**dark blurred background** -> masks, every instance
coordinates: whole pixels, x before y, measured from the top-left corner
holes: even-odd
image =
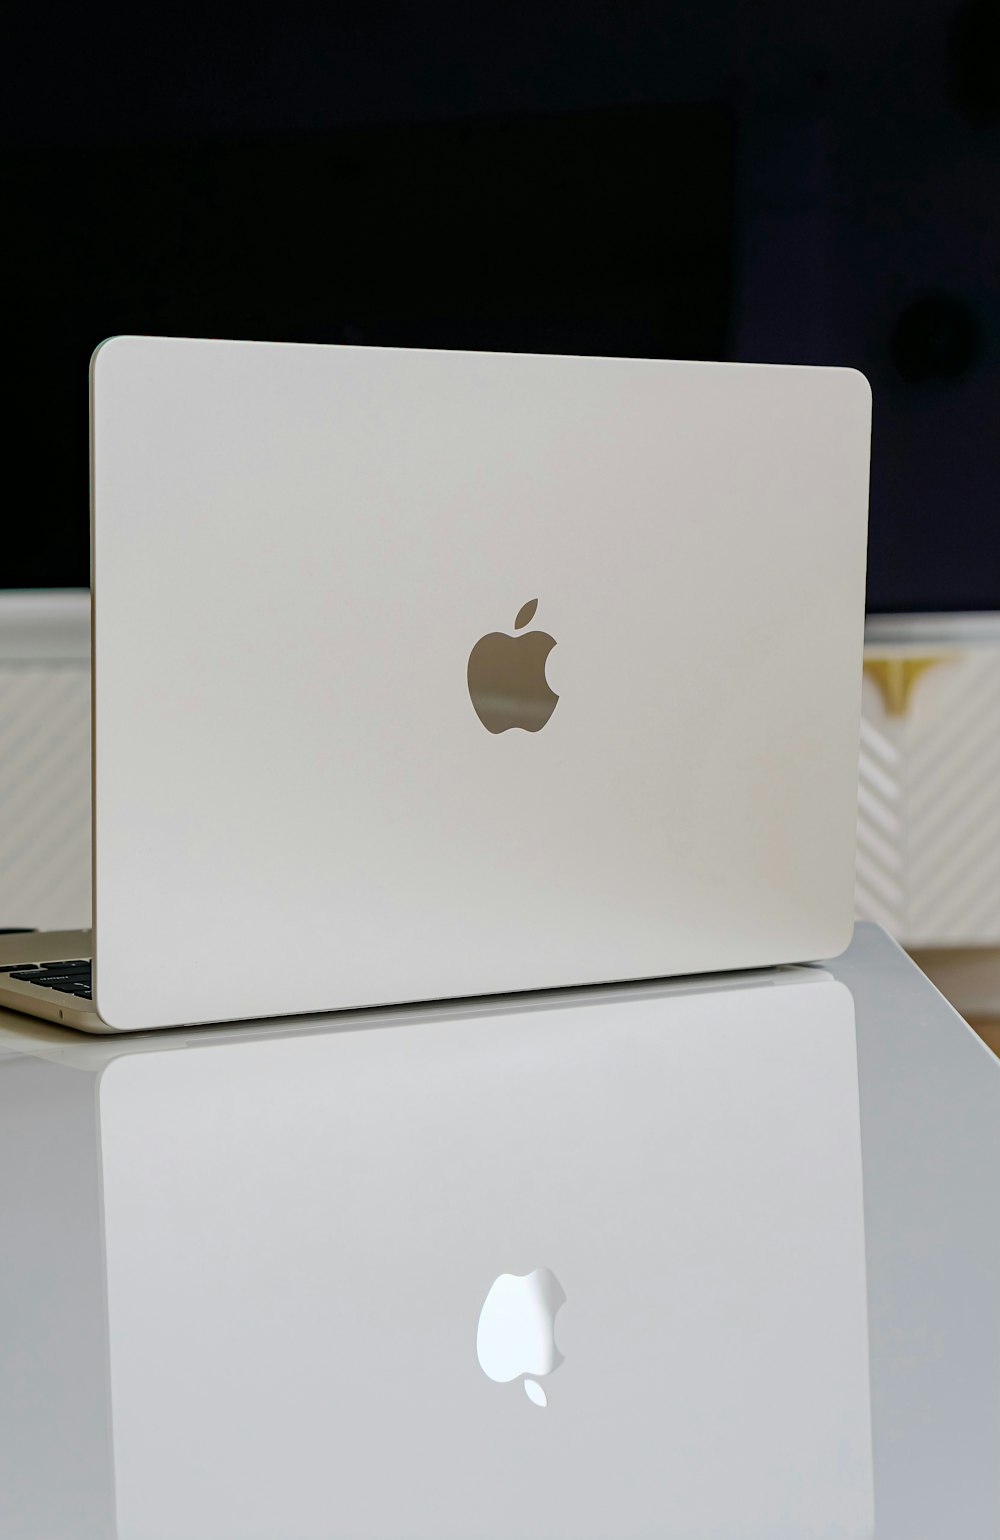
[[[233,13],[181,4],[134,13],[31,9],[22,0],[6,43],[4,213],[8,266],[6,353],[14,400],[5,414],[8,493],[0,551],[0,588],[87,584],[87,362],[102,337],[124,331],[294,340],[847,364],[871,378],[875,407],[868,607],[876,611],[1000,609],[1000,0],[843,0],[832,8],[783,0],[558,4],[553,0],[251,7]]]

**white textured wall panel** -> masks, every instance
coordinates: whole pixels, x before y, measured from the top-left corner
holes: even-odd
[[[864,682],[859,797],[856,907],[860,917],[881,922],[908,947],[1000,946],[1000,617],[887,618],[869,623],[865,659],[936,657],[912,682],[904,708],[892,710],[876,678],[869,675]]]
[[[0,593],[0,925],[60,929],[89,925],[91,912],[89,607],[86,594],[34,594]]]
[[[900,935],[906,922],[906,877],[904,859],[904,821],[901,751],[893,736],[874,724],[867,711],[862,718],[860,765],[856,892],[856,904],[859,914],[882,925],[894,935]],[[865,697],[875,688],[866,681]]]

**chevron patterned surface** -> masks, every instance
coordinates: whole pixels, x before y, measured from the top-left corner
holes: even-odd
[[[904,715],[890,716],[875,681],[865,678],[860,770],[856,906],[859,917],[876,920],[909,947],[1000,946],[1000,646],[966,647],[919,677]]]
[[[70,663],[0,667],[0,925],[66,929],[89,925],[91,911],[90,784],[90,683],[88,666]]]
[[[859,804],[857,834],[855,905],[859,917],[879,923],[898,938],[905,928],[907,887],[904,861],[903,752],[891,731],[874,723],[866,710],[862,717],[859,777]],[[878,704],[868,698],[877,691],[866,679],[864,694],[866,708]]]

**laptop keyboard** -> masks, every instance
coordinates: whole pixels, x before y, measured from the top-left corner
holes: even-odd
[[[88,1001],[92,999],[92,964],[90,959],[78,959],[17,966],[3,966],[0,970],[12,979],[31,983]]]

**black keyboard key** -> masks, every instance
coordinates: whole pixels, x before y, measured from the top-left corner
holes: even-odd
[[[91,975],[78,972],[50,972],[46,970],[26,975],[28,981],[40,987],[57,988],[65,984],[89,983]]]
[[[26,972],[30,969],[36,968],[41,965],[31,963],[19,964],[0,965],[0,973],[5,973]]]
[[[75,993],[85,986],[72,979],[61,978],[49,981],[44,986],[63,993]]]
[[[47,961],[40,965],[50,972],[59,973],[82,970],[89,971],[91,967],[91,962],[88,958],[79,960],[57,961]]]
[[[35,967],[25,968],[14,971],[10,970],[10,976],[12,979],[34,981],[40,977],[41,970]]]

